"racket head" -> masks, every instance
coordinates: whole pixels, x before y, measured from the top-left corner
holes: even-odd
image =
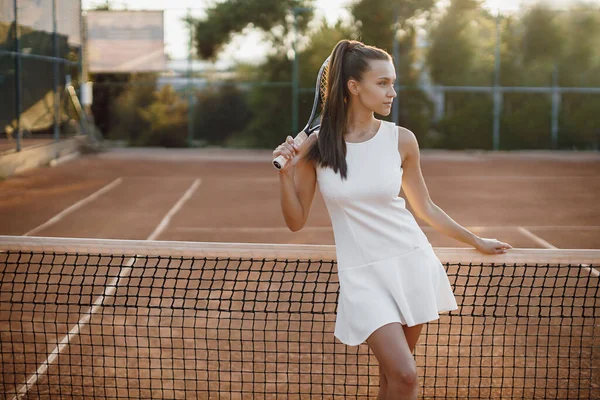
[[[328,57],[321,66],[317,75],[315,86],[315,93],[311,113],[307,123],[300,133],[296,137],[294,140],[298,146],[313,132],[320,128],[321,116],[327,93],[327,82],[329,62],[330,57]],[[280,155],[273,162],[274,167],[279,170],[288,163],[286,158]]]
[[[320,128],[321,116],[327,95],[327,84],[330,56],[325,59],[319,70],[315,84],[315,93],[313,101],[313,104],[310,116],[303,130],[308,135]]]

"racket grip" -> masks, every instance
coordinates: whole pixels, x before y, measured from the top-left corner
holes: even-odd
[[[287,164],[288,160],[285,156],[281,155],[277,156],[272,162],[275,168],[279,170],[283,168]],[[300,147],[302,143],[306,140],[307,136],[307,134],[303,131],[302,131],[294,138],[294,142],[296,146]]]

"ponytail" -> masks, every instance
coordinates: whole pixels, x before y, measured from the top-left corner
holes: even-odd
[[[347,124],[348,90],[347,83],[349,79],[360,80],[363,74],[369,67],[368,59],[376,59],[391,60],[390,54],[376,47],[366,45],[359,41],[343,39],[339,41],[332,51],[329,62],[329,66],[327,74],[326,97],[321,118],[321,125],[317,141],[309,150],[306,155],[306,159],[315,161],[323,167],[330,167],[337,173],[338,169],[342,178],[347,180],[346,145],[343,136],[346,130]]]

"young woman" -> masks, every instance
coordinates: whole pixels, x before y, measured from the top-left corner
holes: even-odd
[[[480,238],[456,223],[430,199],[420,168],[419,149],[415,135],[409,130],[375,118],[373,113],[388,116],[396,93],[394,89],[395,71],[391,56],[383,50],[357,41],[341,40],[331,53],[327,85],[327,94],[320,131],[312,134],[297,149],[290,135],[273,153],[273,158],[283,154],[289,161],[279,172],[281,188],[281,207],[287,226],[293,231],[299,231],[305,224],[310,212],[317,180],[332,223],[336,248],[340,288],[334,336],[344,343],[353,347],[366,341],[379,362],[380,384],[378,399],[417,399],[418,379],[413,353],[424,323],[439,318],[439,313],[458,309],[446,271],[400,195],[402,186],[416,215],[442,233],[473,246],[483,253],[503,253],[512,246],[494,239]]]

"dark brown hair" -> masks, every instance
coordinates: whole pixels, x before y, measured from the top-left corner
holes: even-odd
[[[343,179],[347,179],[346,144],[343,137],[347,124],[347,118],[348,80],[352,79],[360,81],[363,75],[369,68],[368,60],[393,60],[385,50],[353,40],[341,40],[336,45],[331,54],[327,76],[325,78],[327,83],[326,96],[321,119],[321,125],[317,141],[308,150],[304,158],[308,161],[314,161],[320,166],[333,168],[336,174],[339,170]]]

